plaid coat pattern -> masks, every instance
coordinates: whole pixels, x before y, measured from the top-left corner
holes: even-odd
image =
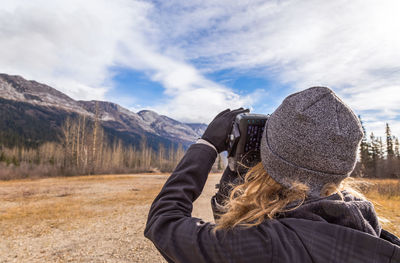
[[[159,251],[168,262],[252,262],[312,262],[319,263],[340,262],[363,263],[369,262],[380,263],[400,263],[400,240],[383,229],[380,236],[373,235],[348,227],[323,221],[292,217],[285,217],[274,220],[269,220],[255,227],[245,229],[238,227],[228,231],[217,231],[215,235],[211,232],[215,224],[191,217],[192,205],[202,191],[208,175],[217,156],[215,151],[211,147],[201,144],[192,144],[163,187],[151,206],[149,213],[144,235],[151,240]]]

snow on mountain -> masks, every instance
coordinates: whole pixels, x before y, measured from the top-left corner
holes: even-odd
[[[44,106],[56,107],[71,111],[73,111],[81,114],[92,115],[92,114],[79,107],[78,103],[74,100],[63,93],[51,87],[44,84],[39,83],[35,81],[28,81],[23,78],[19,76],[13,76],[5,74],[0,74],[0,97],[11,100],[26,102],[37,105]]]
[[[201,129],[193,129],[190,125],[183,123],[177,121],[166,116],[157,114],[156,112],[148,110],[143,110],[137,113],[147,123],[148,123],[153,130],[153,132],[161,136],[170,137],[177,137],[181,138],[185,140],[189,140],[193,141],[202,135],[205,129],[205,128]],[[202,125],[206,128],[205,124],[199,124]]]
[[[76,113],[86,115],[93,119],[97,114],[104,126],[117,131],[138,134],[150,134],[171,140],[177,142],[182,142],[187,145],[193,142],[196,138],[201,137],[207,125],[203,124],[193,124],[183,123],[163,115],[160,115],[153,111],[145,110],[135,113],[114,103],[103,101],[76,101],[59,91],[49,86],[33,81],[29,81],[19,76],[13,76],[5,74],[0,74],[0,97],[9,100],[18,101],[40,106],[57,108]]]

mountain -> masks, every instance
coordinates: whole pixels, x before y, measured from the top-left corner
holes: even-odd
[[[120,139],[125,143],[139,145],[141,139],[145,137],[148,145],[156,149],[161,142],[167,147],[182,144],[185,148],[202,135],[207,125],[198,123],[183,123],[150,110],[143,110],[136,113],[111,102],[101,101],[78,101],[51,87],[31,80],[27,80],[19,76],[13,76],[5,74],[0,74],[0,143],[9,146],[22,145],[34,147],[46,141],[56,141],[60,139],[61,129],[63,123],[68,116],[73,117],[84,115],[93,120],[97,115],[110,140]]]

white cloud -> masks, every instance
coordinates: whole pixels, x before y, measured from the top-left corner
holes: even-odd
[[[76,0],[68,1],[57,0],[53,1],[40,0],[27,3],[23,1],[8,1],[0,10],[0,65],[1,71],[11,74],[17,74],[49,84],[77,99],[105,99],[106,92],[112,88],[112,67],[126,67],[144,72],[154,81],[160,82],[165,89],[164,93],[165,97],[162,104],[156,105],[154,109],[163,114],[186,121],[206,122],[220,110],[230,107],[246,106],[253,102],[247,97],[240,97],[228,88],[207,79],[193,66],[186,62],[179,49],[171,54],[172,47],[164,51],[161,39],[162,34],[160,26],[156,21],[151,21],[151,15],[158,12],[151,2],[120,0],[116,1],[96,0],[80,1]],[[136,98],[134,103],[139,105],[145,103]],[[135,96],[133,91],[126,96]],[[115,102],[124,103],[124,99]]]
[[[250,96],[240,96],[228,88],[207,79],[194,67],[183,61],[176,60],[158,51],[156,47],[152,47],[148,45],[145,38],[142,38],[143,43],[134,47],[124,46],[125,56],[119,60],[120,65],[147,72],[151,80],[161,83],[165,89],[164,92],[165,97],[160,104],[153,106],[152,109],[162,114],[187,122],[209,122],[214,115],[228,107],[232,108],[237,108],[241,106],[250,106],[256,99],[250,99]]]
[[[124,0],[108,1],[104,0],[70,1],[55,0],[15,1],[4,2],[0,8],[0,71],[19,74],[51,84],[75,98],[86,99],[103,98],[112,84],[110,67],[117,66],[127,67],[146,73],[151,80],[161,83],[165,89],[165,100],[153,108],[161,113],[185,121],[208,121],[219,111],[226,107],[251,106],[255,103],[254,97],[265,99],[266,93],[259,90],[254,94],[240,96],[229,88],[205,78],[204,73],[224,69],[232,69],[240,74],[251,74],[254,70],[293,88],[283,93],[318,85],[325,85],[332,88],[365,119],[368,130],[383,135],[382,123],[389,121],[399,136],[400,132],[397,109],[400,101],[400,48],[400,17],[398,13],[400,2],[396,0],[380,1],[375,0],[333,1],[308,0],[304,1],[233,1],[229,0],[155,1]],[[134,101],[139,105],[144,102]]]
[[[395,118],[399,116],[397,109],[400,101],[400,68],[397,63],[400,59],[400,16],[396,13],[400,8],[400,2],[393,0],[384,2],[371,0],[342,1],[246,1],[246,3],[238,1],[211,1],[196,2],[168,1],[168,5],[174,5],[174,10],[167,13],[160,12],[159,23],[163,28],[165,43],[175,43],[185,52],[185,57],[198,61],[198,66],[204,71],[213,71],[221,69],[251,70],[256,69],[263,71],[266,76],[278,79],[282,83],[288,83],[296,90],[318,85],[330,86],[359,114],[363,114],[368,129],[381,134],[384,127],[378,129],[378,123],[389,121],[394,126],[400,126],[400,122]],[[172,30],[179,24],[179,30]]]
[[[49,84],[77,99],[102,99],[108,87],[106,82],[111,78],[109,68],[115,63],[120,43],[126,35],[141,28],[140,20],[145,18],[149,4],[138,1],[119,0],[115,1],[97,0],[88,0],[84,1],[74,0],[65,1],[59,0],[45,1],[47,0],[25,1],[12,0],[3,2],[0,8],[0,68],[2,72],[19,75]]]

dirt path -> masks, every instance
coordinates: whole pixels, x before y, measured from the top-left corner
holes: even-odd
[[[143,175],[117,175],[46,179],[31,181],[0,182],[0,262],[165,262],[151,242],[143,237],[143,233],[148,211],[151,203],[169,175],[141,174]],[[206,220],[212,220],[212,214],[210,206],[210,198],[215,191],[214,187],[219,179],[219,175],[210,175],[202,195],[194,204],[193,216],[200,217]]]

